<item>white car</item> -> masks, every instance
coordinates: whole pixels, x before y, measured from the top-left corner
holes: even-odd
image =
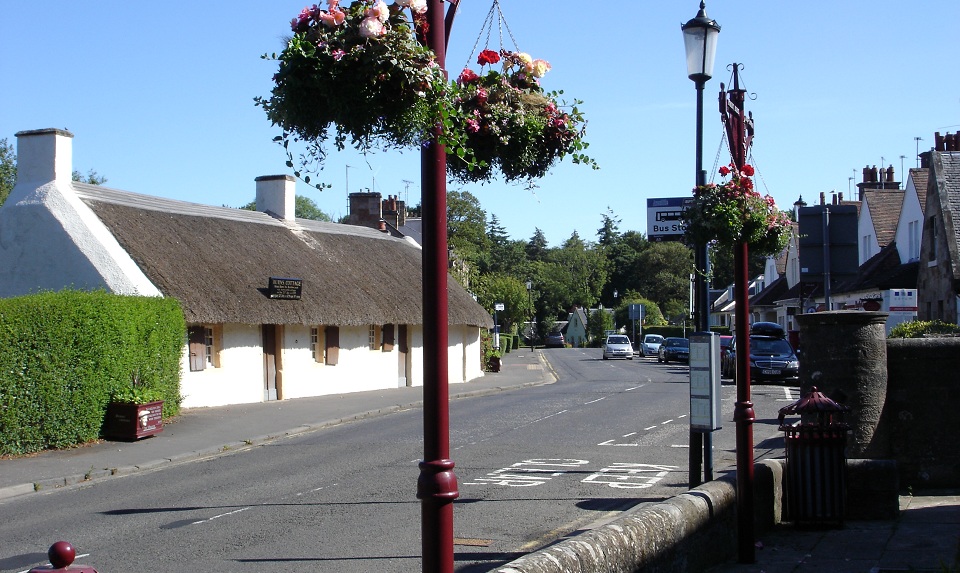
[[[624,335],[609,335],[605,340],[603,347],[603,359],[606,360],[610,358],[625,358],[631,360],[633,359],[633,349],[628,337]]]
[[[660,347],[664,340],[663,336],[655,334],[649,334],[644,336],[639,348],[641,356],[658,355]]]

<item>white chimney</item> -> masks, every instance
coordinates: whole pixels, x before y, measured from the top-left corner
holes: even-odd
[[[72,180],[72,142],[73,134],[65,130],[50,128],[36,130],[22,131],[15,134],[17,138],[17,184],[29,184],[33,187],[38,187],[51,182],[69,186]]]
[[[256,210],[260,212],[266,212],[282,220],[291,221],[295,220],[295,178],[290,175],[272,175],[256,177]]]

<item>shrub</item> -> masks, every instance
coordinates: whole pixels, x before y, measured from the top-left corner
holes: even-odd
[[[25,454],[51,448],[69,447],[98,439],[107,405],[112,396],[130,387],[133,379],[164,398],[164,417],[178,414],[180,399],[179,391],[180,359],[185,333],[185,323],[178,303],[172,299],[112,295],[105,292],[62,291],[0,300],[0,344],[5,350],[0,356],[0,454]]]
[[[956,335],[960,334],[960,325],[952,324],[937,320],[932,321],[912,321],[899,324],[893,328],[887,338],[918,338],[932,336]]]

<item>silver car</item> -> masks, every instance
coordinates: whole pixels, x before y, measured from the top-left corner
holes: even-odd
[[[606,360],[610,358],[625,358],[631,360],[633,359],[633,349],[628,337],[624,335],[609,335],[605,340],[603,347],[603,359]]]
[[[655,334],[645,335],[640,345],[640,352],[641,356],[654,356],[658,355],[659,349],[664,340],[663,336]]]

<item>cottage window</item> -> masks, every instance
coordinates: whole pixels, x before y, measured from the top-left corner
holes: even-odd
[[[208,366],[216,368],[220,368],[220,352],[222,344],[222,327],[218,325],[193,325],[188,328],[188,347],[190,363],[190,371],[202,371]]]
[[[937,234],[938,230],[935,217],[931,217],[929,220],[930,235],[930,243],[929,248],[931,261],[938,261],[938,245]]]
[[[381,347],[381,325],[370,325],[368,331],[368,345],[371,350],[379,350]]]
[[[326,330],[321,327],[314,327],[310,329],[311,331],[311,355],[313,360],[319,363],[326,363]]]
[[[919,260],[920,246],[920,240],[919,221],[912,221],[908,223],[909,255],[909,260],[913,261],[915,260]]]

